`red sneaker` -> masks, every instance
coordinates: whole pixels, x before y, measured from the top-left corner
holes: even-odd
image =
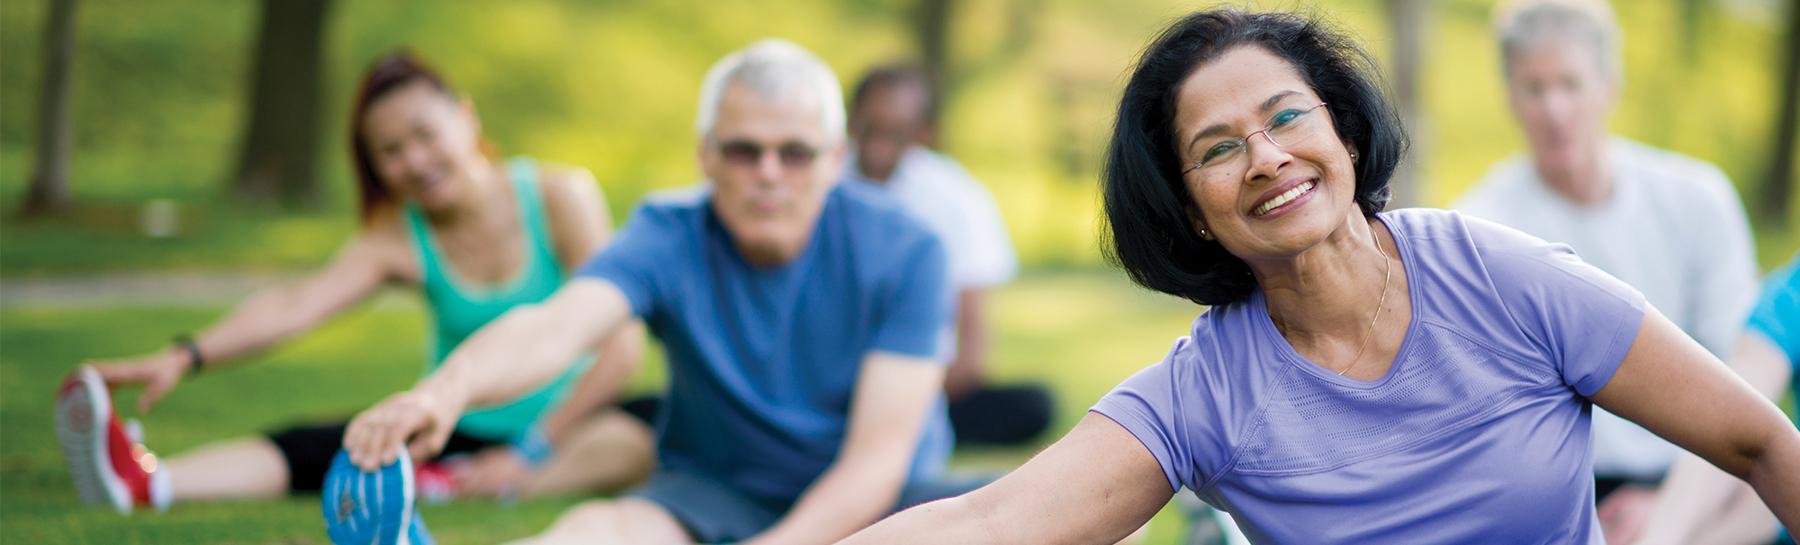
[[[83,365],[61,385],[57,396],[56,419],[57,434],[76,489],[84,503],[110,505],[121,513],[130,513],[134,506],[153,506],[158,510],[166,509],[168,502],[166,474],[159,472],[156,456],[142,445],[132,441],[114,413],[109,393],[103,381],[92,367]]]
[[[454,477],[455,469],[451,463],[440,461],[418,463],[414,468],[414,480],[417,498],[423,503],[437,504],[447,502],[455,498],[458,492]]]

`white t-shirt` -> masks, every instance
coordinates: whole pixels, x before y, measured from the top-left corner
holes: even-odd
[[[1010,281],[1017,274],[1017,257],[994,199],[989,191],[953,159],[920,146],[913,146],[904,153],[886,183],[875,182],[861,175],[854,153],[846,163],[845,182],[868,185],[890,194],[906,209],[938,235],[946,249],[951,286],[958,292],[965,289],[996,287]]]
[[[1477,185],[1453,204],[1453,208],[1525,231],[1548,241],[1568,244],[1586,261],[1641,291],[1648,302],[1721,359],[1726,358],[1756,297],[1757,271],[1750,229],[1735,189],[1721,171],[1708,163],[1617,137],[1606,147],[1613,177],[1613,190],[1605,202],[1585,207],[1569,202],[1540,179],[1529,156],[1514,156],[1495,165]],[[1595,472],[1599,476],[1661,479],[1678,454],[1680,449],[1631,422],[1596,407],[1594,422]]]

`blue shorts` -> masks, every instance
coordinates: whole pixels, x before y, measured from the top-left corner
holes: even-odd
[[[745,494],[717,481],[681,472],[659,470],[644,484],[626,493],[624,497],[640,498],[654,503],[666,510],[680,522],[697,543],[710,543],[737,541],[750,538],[776,523],[790,508],[792,504],[764,500]],[[909,483],[904,487],[894,511],[935,500],[960,495],[991,482],[991,478],[939,478],[931,480]]]

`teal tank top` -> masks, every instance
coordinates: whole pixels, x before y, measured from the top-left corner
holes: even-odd
[[[405,208],[406,220],[421,262],[423,291],[433,321],[427,374],[440,366],[447,355],[468,336],[515,306],[539,302],[553,294],[566,278],[556,258],[537,182],[537,167],[527,158],[514,158],[506,165],[526,238],[521,266],[515,277],[497,286],[470,286],[460,281],[442,255],[442,250],[430,231],[421,211],[409,202]],[[501,441],[510,441],[524,436],[546,411],[560,402],[591,359],[586,355],[548,385],[506,404],[468,411],[457,423],[456,431],[473,436]]]

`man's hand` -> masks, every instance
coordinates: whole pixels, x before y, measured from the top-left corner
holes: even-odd
[[[1653,509],[1657,498],[1655,489],[1638,485],[1623,485],[1605,498],[1598,507],[1598,514],[1606,540],[1609,545],[1622,545],[1634,543],[1639,537],[1647,522],[1649,513]]]
[[[441,451],[462,412],[463,404],[447,397],[420,390],[410,390],[393,395],[355,417],[348,426],[344,440],[344,449],[349,452],[352,462],[365,470],[372,471],[393,462],[404,447],[408,447],[415,460],[427,458]]]

